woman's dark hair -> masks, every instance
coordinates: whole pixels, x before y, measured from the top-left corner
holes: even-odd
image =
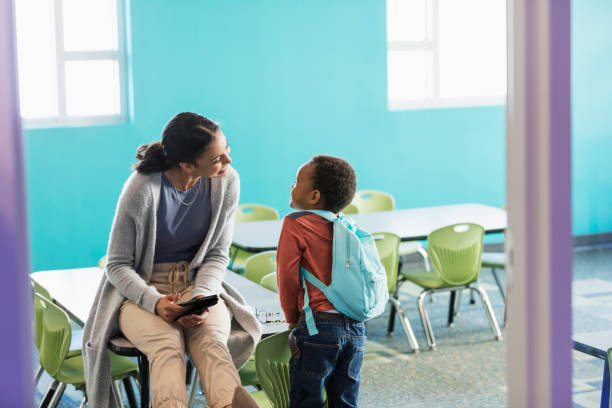
[[[356,191],[356,175],[352,166],[344,159],[338,157],[326,155],[317,155],[312,158],[311,162],[313,166],[312,180],[313,188],[319,190],[321,194],[325,209],[336,213],[342,210],[352,202]]]
[[[182,162],[196,165],[196,160],[208,147],[215,138],[215,135],[219,128],[218,124],[199,114],[188,112],[183,112],[174,116],[165,126],[162,132],[162,141],[139,146],[135,157],[140,161],[133,166],[136,171],[143,173],[161,172],[177,166]]]

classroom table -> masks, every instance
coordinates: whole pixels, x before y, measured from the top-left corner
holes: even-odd
[[[487,234],[504,232],[507,225],[506,211],[500,208],[481,204],[467,203],[377,212],[347,215],[347,217],[352,218],[360,227],[372,233],[381,232],[389,232],[398,235],[402,241],[425,240],[432,231],[452,224],[469,222],[481,225]],[[240,223],[236,223],[234,228],[233,245],[250,252],[258,252],[276,249],[283,220],[268,220]]]
[[[504,232],[507,226],[507,214],[505,209],[477,203],[456,204],[357,214],[346,215],[354,220],[358,226],[372,233],[389,232],[398,235],[403,241],[426,240],[428,235],[435,230],[450,225],[460,223],[475,223],[481,225],[485,230],[485,234],[498,233]],[[233,245],[249,252],[258,252],[276,249],[280,235],[282,220],[267,220],[250,222],[236,223],[234,228]],[[454,315],[455,291],[451,291],[448,319],[450,326]],[[392,322],[388,330],[392,330]],[[391,315],[394,316],[394,308]]]
[[[604,331],[576,334],[573,337],[573,348],[576,350],[597,358],[604,359],[604,368],[602,384],[602,388],[600,408],[609,408],[610,390],[610,377],[607,350],[612,347],[612,330]]]
[[[87,319],[103,274],[104,270],[97,267],[66,269],[35,272],[30,275],[32,279],[48,290],[56,303],[70,314],[74,321],[82,326]],[[229,270],[227,270],[225,280],[245,297],[246,303],[251,306],[262,324],[263,334],[267,335],[286,330],[288,326],[284,319],[279,299],[277,294]]]

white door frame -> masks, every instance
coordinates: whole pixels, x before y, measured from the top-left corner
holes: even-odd
[[[508,403],[510,407],[571,407],[571,288],[572,264],[571,207],[571,162],[570,24],[571,0],[508,0],[508,79],[507,132],[508,274],[510,283],[509,292],[507,343]]]

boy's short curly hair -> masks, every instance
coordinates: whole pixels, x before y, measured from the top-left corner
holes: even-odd
[[[325,209],[336,213],[342,210],[352,202],[356,191],[356,175],[352,166],[343,158],[327,155],[316,155],[311,160],[313,167],[312,182],[313,188],[320,191]]]

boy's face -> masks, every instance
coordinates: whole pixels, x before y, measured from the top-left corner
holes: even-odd
[[[320,190],[313,189],[312,178],[314,169],[312,163],[309,162],[301,166],[298,170],[295,183],[291,186],[291,196],[290,207],[294,209],[298,209],[307,210],[320,208],[321,200]]]

